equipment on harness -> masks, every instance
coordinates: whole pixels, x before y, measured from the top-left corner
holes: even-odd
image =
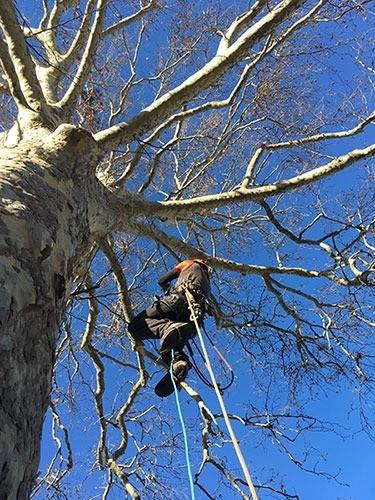
[[[207,298],[197,286],[192,282],[188,280],[174,289],[178,292],[182,294],[185,300],[186,307],[189,308],[186,298],[186,292],[189,292],[191,297],[191,303],[190,307],[193,307],[194,314],[198,321],[202,321],[205,314],[212,315],[212,308]],[[193,321],[193,314],[191,310],[190,315],[190,321]]]
[[[192,307],[193,311],[192,311],[189,319],[191,320],[189,321],[193,321],[195,316],[198,320],[204,316],[204,312],[201,304],[197,302],[193,303],[191,307]]]
[[[188,305],[185,294],[185,286],[176,288],[171,286],[165,294],[162,297],[156,296],[155,304],[157,308],[159,303],[161,307],[164,306],[171,311],[166,316],[172,320],[181,321],[193,321]],[[200,321],[202,321],[205,314],[211,312],[207,299],[199,292],[195,290],[194,301],[192,304],[196,318]]]

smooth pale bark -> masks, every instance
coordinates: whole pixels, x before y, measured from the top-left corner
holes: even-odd
[[[13,148],[0,150],[0,381],[0,499],[25,499],[29,497],[39,462],[40,439],[43,419],[48,403],[56,337],[73,275],[84,258],[98,217],[93,207],[100,190],[94,172],[98,157],[95,142],[90,134],[68,125],[62,125],[51,135],[46,130],[39,132],[47,138],[36,137]]]

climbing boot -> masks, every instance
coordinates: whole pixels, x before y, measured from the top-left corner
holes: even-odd
[[[177,360],[176,358],[173,362],[172,371],[174,379],[175,385],[179,391],[181,382],[185,380],[187,376],[191,364],[187,356],[181,354]],[[174,385],[172,380],[170,370],[157,384],[155,388],[155,392],[158,396],[162,398],[166,397],[170,395],[174,392]]]
[[[174,322],[167,328],[161,339],[160,344],[160,352],[163,358],[166,353],[172,350],[181,350],[184,346],[193,335],[194,331],[194,327],[191,323],[185,322]]]

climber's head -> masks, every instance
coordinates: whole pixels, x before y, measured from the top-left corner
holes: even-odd
[[[212,268],[208,265],[206,260],[204,259],[194,259],[193,258],[194,262],[198,263],[205,272],[207,272],[207,274],[211,274],[212,270]]]
[[[206,260],[197,258],[195,258],[191,259],[185,260],[179,263],[176,267],[179,272],[180,272],[189,267],[194,263],[198,263],[202,269],[206,271],[208,274],[210,271],[210,269],[208,265]]]
[[[201,267],[206,268],[208,268],[207,261],[203,259],[193,259],[194,262],[198,263]]]

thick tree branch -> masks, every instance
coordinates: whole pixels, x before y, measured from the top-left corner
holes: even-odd
[[[109,469],[113,474],[117,476],[124,488],[127,492],[132,500],[140,500],[141,497],[135,487],[131,484],[127,475],[114,459],[109,459],[108,464]]]
[[[49,14],[48,10],[45,6],[44,18],[48,16],[48,20],[47,27],[50,29],[58,25],[61,17],[63,13],[75,3],[75,0],[56,0]]]
[[[265,151],[270,151],[301,146],[305,144],[317,142],[325,140],[345,138],[353,136],[361,132],[364,128],[375,120],[375,113],[372,113],[353,128],[342,131],[334,132],[327,132],[304,137],[297,139],[277,143],[262,145],[256,150],[249,162],[242,184],[242,188],[248,188],[254,177],[256,167],[260,159]]]
[[[158,216],[163,217],[178,217],[225,205],[242,202],[257,201],[283,193],[291,191],[322,179],[348,167],[358,161],[371,157],[375,155],[375,144],[363,149],[353,150],[345,155],[339,156],[330,162],[326,164],[299,175],[271,184],[249,188],[240,187],[239,189],[224,193],[195,197],[187,200],[160,202],[159,204],[153,204],[152,210],[146,207],[145,214],[152,215],[158,205],[157,212]]]
[[[100,429],[100,438],[97,451],[97,457],[99,464],[104,465],[108,458],[108,452],[106,444],[107,430],[107,426],[104,415],[104,407],[103,398],[105,390],[104,365],[96,349],[92,344],[92,340],[96,325],[97,318],[99,314],[99,308],[95,298],[91,293],[89,300],[89,317],[87,325],[81,344],[81,348],[86,351],[90,358],[95,369],[96,377],[95,403],[99,421]],[[93,284],[90,276],[86,277],[86,285],[88,289],[92,288]]]
[[[263,7],[267,4],[267,0],[257,0],[254,4],[249,10],[238,17],[222,35],[222,39],[218,47],[217,54],[225,53],[225,52],[233,42],[234,38],[239,35],[241,31],[245,29],[255,17],[259,14]]]
[[[126,427],[125,418],[127,414],[133,405],[135,400],[142,388],[146,385],[148,378],[148,374],[145,367],[143,354],[137,351],[137,359],[139,371],[139,377],[129,394],[127,400],[123,404],[116,416],[116,421],[120,430],[122,435],[120,444],[114,451],[112,455],[111,459],[117,461],[120,456],[124,453],[128,445],[128,432]]]
[[[246,54],[260,39],[268,34],[279,24],[295,12],[307,0],[286,0],[281,2],[270,12],[244,33],[222,54],[216,55],[201,69],[178,86],[161,97],[147,107],[137,116],[131,120],[115,126],[96,134],[95,138],[100,143],[100,147],[109,150],[117,148],[122,143],[127,142],[143,134],[166,119],[173,111],[177,109],[214,83]]]
[[[145,6],[141,7],[138,11],[131,15],[126,17],[115,23],[110,26],[103,31],[103,35],[108,35],[113,33],[118,30],[122,29],[128,26],[132,23],[142,18],[147,12],[157,8],[158,4],[157,5],[157,0],[150,0]]]
[[[0,12],[0,24],[2,28],[7,46],[8,52],[14,68],[14,71],[17,76],[22,93],[25,100],[33,111],[39,112],[46,104],[42,91],[37,78],[34,64],[29,54],[23,33],[18,23],[14,7],[11,0],[3,0]],[[13,88],[16,86],[13,80]]]
[[[336,132],[327,132],[305,137],[298,139],[282,142],[267,145],[266,148],[270,150],[274,150],[296,146],[300,146],[307,143],[316,142],[323,140],[345,138],[353,136],[361,132],[368,125],[375,122],[375,112],[373,112],[354,127],[350,129],[345,130]]]
[[[271,184],[247,188],[242,187],[228,192],[194,197],[184,200],[160,202],[150,202],[141,197],[126,191],[122,191],[112,196],[110,203],[113,209],[119,212],[127,212],[127,214],[152,216],[160,218],[172,218],[189,216],[195,213],[201,213],[209,209],[232,204],[254,201],[258,202],[270,197],[294,190],[324,178],[350,166],[355,162],[369,158],[375,155],[375,144],[366,148],[353,150],[346,154],[338,157],[326,164],[299,175]]]
[[[103,251],[111,266],[116,282],[119,292],[119,296],[122,312],[126,321],[129,323],[133,317],[131,301],[130,301],[127,282],[120,263],[117,258],[112,246],[106,239],[100,240],[100,245]]]
[[[208,264],[215,268],[239,273],[245,275],[251,274],[263,276],[267,276],[275,274],[300,276],[306,278],[312,278],[325,277],[334,281],[340,282],[340,278],[327,271],[322,271],[308,270],[303,268],[267,266],[244,264],[227,259],[217,257],[213,257],[201,251],[179,239],[165,233],[157,228],[147,225],[128,221],[127,226],[127,230],[139,235],[158,242],[166,248],[179,252],[182,256],[200,258],[206,260]],[[342,280],[342,284],[346,284],[346,281]]]
[[[135,341],[128,335],[134,349],[136,349],[136,354],[138,367],[139,377],[129,394],[127,399],[118,412],[116,418],[117,424],[121,432],[121,441],[118,447],[112,454],[109,464],[115,463],[118,459],[126,450],[128,443],[128,432],[126,427],[125,418],[142,388],[146,385],[148,378],[148,374],[145,367],[144,356],[144,351],[142,347],[137,346]],[[128,294],[128,288],[124,274],[113,249],[107,240],[101,239],[100,244],[112,268],[120,294],[120,305],[124,316],[129,323],[133,316],[130,300]]]
[[[48,57],[52,63],[54,64],[45,69],[48,82],[52,85],[56,86],[58,78],[65,74],[64,71],[67,70],[72,61],[77,58],[79,52],[84,46],[90,32],[90,21],[93,10],[97,0],[89,0],[86,5],[82,20],[73,41],[65,54],[60,53],[55,43],[55,31],[57,26],[48,28],[48,31],[43,31],[40,35],[36,34],[40,40],[44,43]]]
[[[50,16],[50,11],[48,3],[48,0],[42,0],[43,4],[43,14],[40,21],[39,25],[39,29],[42,30],[43,30],[46,28],[49,16]]]
[[[0,58],[8,85],[8,89],[15,101],[18,108],[23,107],[28,107],[28,104],[22,92],[19,80],[11,59],[9,55],[7,45],[4,41],[0,39]]]
[[[109,0],[98,0],[95,19],[88,37],[87,44],[76,74],[73,80],[64,96],[56,106],[59,109],[63,110],[64,112],[68,112],[75,102],[80,92],[90,70],[92,66],[92,60],[95,54],[100,38],[104,21],[105,15]]]
[[[253,61],[245,66],[239,79],[228,97],[224,99],[207,102],[196,107],[173,114],[169,117],[152,132],[152,137],[156,137],[164,130],[172,124],[177,121],[188,118],[197,114],[210,110],[220,109],[231,105],[246,82],[251,71],[264,57],[268,55],[298,29],[305,25],[310,18],[325,4],[327,0],[320,0],[318,4],[311,9],[304,17],[300,19],[289,28],[278,38],[272,44],[269,37],[263,48],[254,59]],[[239,23],[242,27],[242,22],[246,18],[247,22],[255,16],[258,11],[260,2],[256,2],[252,9],[247,13],[239,18]],[[224,45],[228,48],[229,44],[226,37],[228,37],[230,41],[237,30],[237,20],[229,29],[230,35],[223,35],[225,41]],[[133,168],[126,171],[127,177]],[[148,142],[151,138],[147,138],[144,142]],[[222,50],[219,45],[218,53]],[[253,14],[247,17],[249,13]]]

